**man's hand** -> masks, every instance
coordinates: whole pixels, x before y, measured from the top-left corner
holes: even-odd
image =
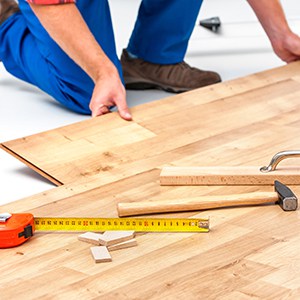
[[[286,19],[283,9],[279,0],[248,0],[248,2],[254,11],[268,36],[272,45],[274,51],[278,56],[279,58],[288,63],[300,59],[300,37],[293,33],[290,28]]]
[[[105,74],[96,80],[92,98],[90,104],[90,108],[92,112],[92,117],[100,116],[109,112],[109,107],[113,106],[117,106],[120,115],[123,119],[128,120],[132,120],[132,117],[127,106],[126,101],[126,94],[125,89],[119,77],[117,70],[115,69],[114,71],[108,74]]]
[[[291,32],[291,33],[285,36],[280,39],[276,39],[272,41],[272,44],[274,51],[278,56],[280,58],[284,61],[288,63],[298,60],[300,60],[300,37],[297,35]]]
[[[92,111],[92,116],[99,116],[109,112],[108,107],[116,105],[122,118],[128,121],[132,119],[126,103],[126,94],[117,70],[113,63],[109,59],[95,39],[74,3],[70,4],[52,5],[40,5],[30,4],[32,9],[48,33],[65,52],[73,60],[91,77],[95,85],[92,97],[89,106]]]

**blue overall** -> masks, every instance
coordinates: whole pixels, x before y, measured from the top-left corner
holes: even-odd
[[[70,59],[50,37],[38,20],[25,0],[18,0],[21,12],[13,15],[0,26],[0,59],[8,72],[21,79],[38,87],[59,102],[70,109],[79,113],[90,114],[89,103],[94,88],[94,84],[90,77],[75,63]],[[168,64],[182,62],[185,55],[189,39],[194,27],[203,0],[142,0],[136,22],[127,48],[129,52],[147,61],[162,64]],[[122,69],[116,53],[114,37],[109,7],[107,0],[77,0],[77,6],[93,34],[105,53],[116,66],[122,79]]]

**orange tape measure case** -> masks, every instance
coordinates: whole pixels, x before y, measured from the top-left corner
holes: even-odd
[[[31,213],[10,214],[6,213],[4,214],[0,214],[0,248],[8,248],[20,245],[30,238],[33,234],[35,229],[34,226],[34,217]]]

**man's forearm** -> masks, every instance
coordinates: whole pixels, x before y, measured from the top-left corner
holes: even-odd
[[[60,47],[92,78],[95,83],[101,76],[101,72],[106,71],[114,67],[101,48],[90,31],[75,4],[51,5],[40,5],[30,4],[31,7],[43,26]]]
[[[280,2],[279,0],[248,0],[248,2],[254,11],[265,31],[272,43],[273,42],[281,38],[286,34],[290,32],[290,29],[286,20],[286,18]]]
[[[71,59],[72,59],[93,79],[95,86],[90,100],[89,107],[94,117],[108,113],[110,106],[117,106],[120,116],[126,120],[132,120],[126,101],[126,94],[125,89],[121,81],[118,70],[105,54],[91,32],[74,3],[70,4],[54,5],[42,5],[30,4],[32,9],[46,30],[53,39]]]
[[[292,31],[289,26],[284,13],[283,9],[279,0],[247,0],[253,9],[269,38],[272,45],[274,51],[279,58],[284,61],[288,63],[295,61],[300,59],[300,40],[299,36]]]

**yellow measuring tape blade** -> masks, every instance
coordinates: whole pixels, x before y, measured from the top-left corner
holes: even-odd
[[[188,218],[184,219],[172,218],[102,218],[65,218],[35,217],[34,219],[35,229],[43,231],[97,231],[120,230],[133,230],[137,232],[209,232],[209,219],[204,219]]]

